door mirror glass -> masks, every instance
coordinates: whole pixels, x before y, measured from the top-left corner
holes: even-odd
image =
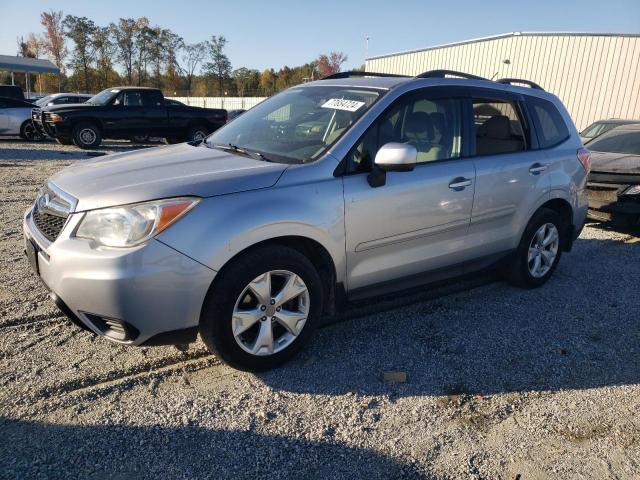
[[[417,161],[417,148],[409,144],[393,142],[390,142],[383,145],[378,151],[375,157],[375,165],[380,169],[384,171],[408,171],[413,170]]]

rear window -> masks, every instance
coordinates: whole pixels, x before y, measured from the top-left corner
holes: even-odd
[[[538,140],[541,148],[548,148],[557,145],[570,137],[569,131],[560,113],[553,103],[540,99],[530,97],[527,101],[530,106],[536,127]]]

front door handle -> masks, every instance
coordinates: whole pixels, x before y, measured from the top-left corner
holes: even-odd
[[[465,190],[464,189],[464,188],[471,185],[472,184],[472,180],[464,177],[458,177],[454,179],[453,179],[449,185],[448,185],[450,189],[457,191]]]
[[[546,170],[548,165],[539,163],[535,163],[529,168],[529,172],[534,175],[537,175],[542,172]]]

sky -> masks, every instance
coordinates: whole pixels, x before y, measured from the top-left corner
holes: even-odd
[[[122,17],[147,16],[152,24],[172,29],[190,43],[205,40],[214,35],[224,35],[228,41],[227,54],[234,68],[244,67],[260,69],[300,65],[331,51],[343,51],[349,58],[342,70],[362,65],[366,57],[516,31],[567,31],[629,33],[640,33],[640,0],[538,0],[524,2],[520,0],[450,0],[428,1],[408,0],[312,1],[296,0],[246,1],[185,0],[181,1],[141,0],[78,1],[74,0],[30,0],[27,6],[15,0],[0,0],[0,54],[15,55],[17,36],[43,31],[39,19],[39,12],[53,9],[77,16],[87,16],[99,25],[105,25]],[[364,39],[369,36],[368,50]]]

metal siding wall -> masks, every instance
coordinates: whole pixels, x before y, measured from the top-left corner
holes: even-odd
[[[367,60],[365,68],[369,71],[414,75],[432,69],[451,69],[476,74],[487,78],[518,77],[534,81],[561,98],[579,130],[596,120],[607,118],[640,118],[640,36],[594,35],[571,35],[523,34],[376,58]],[[503,64],[504,59],[510,59],[511,65]]]

